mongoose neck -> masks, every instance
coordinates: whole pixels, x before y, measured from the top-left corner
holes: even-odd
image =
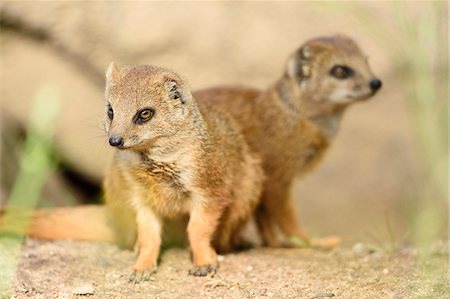
[[[290,79],[285,76],[275,83],[274,90],[276,94],[285,108],[291,112],[298,114],[303,111],[302,106],[301,99],[300,101],[301,95],[301,91],[296,85],[292,83]]]
[[[303,106],[306,115],[309,120],[313,123],[324,133],[327,138],[334,138],[338,131],[341,123],[342,116],[347,106],[345,105],[327,105],[326,100],[320,101],[315,100],[310,97],[305,97],[303,100]]]

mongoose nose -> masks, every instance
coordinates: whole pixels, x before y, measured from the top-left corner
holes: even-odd
[[[122,137],[118,136],[111,136],[109,139],[109,144],[112,146],[118,147],[123,146],[124,142],[124,139]]]
[[[369,84],[372,91],[374,92],[381,88],[382,84],[382,82],[381,81],[377,79],[372,79],[374,80],[370,81],[370,84]]]

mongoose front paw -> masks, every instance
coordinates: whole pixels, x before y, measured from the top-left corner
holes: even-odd
[[[191,269],[189,271],[189,275],[198,276],[205,276],[209,274],[209,273],[213,274],[216,273],[217,267],[218,266],[212,265],[205,265],[201,266],[195,266]]]
[[[156,271],[156,267],[152,267],[154,268],[147,269],[142,271],[134,270],[128,279],[128,282],[137,284],[138,283],[145,281],[149,281],[153,273],[154,274]]]

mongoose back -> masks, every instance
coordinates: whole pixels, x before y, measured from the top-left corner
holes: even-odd
[[[187,230],[194,266],[189,272],[198,277],[217,270],[216,251],[227,251],[233,243],[239,242],[239,232],[250,217],[259,199],[263,176],[259,160],[251,154],[245,141],[233,119],[222,110],[216,109],[211,102],[196,103],[183,79],[172,71],[151,66],[126,66],[119,69],[112,63],[107,71],[105,98],[106,102],[106,118],[104,122],[110,145],[117,149],[104,181],[105,200],[108,212],[118,243],[128,246],[135,244],[139,252],[137,260],[133,267],[132,281],[146,280],[155,268],[161,242],[162,220],[189,215],[189,221]]]
[[[305,241],[319,247],[333,247],[339,243],[340,239],[336,237],[311,240],[301,231],[290,196],[290,190],[294,177],[305,173],[318,163],[338,130],[341,117],[346,108],[350,105],[373,96],[381,86],[381,81],[374,76],[364,54],[353,40],[343,35],[315,38],[307,42],[289,57],[282,77],[270,87],[264,90],[242,87],[221,87],[204,90],[193,94],[200,102],[212,101],[215,107],[227,109],[240,125],[247,141],[253,151],[261,155],[264,169],[267,179],[264,185],[261,203],[256,211],[256,218],[264,243],[271,246],[280,246],[273,229],[277,225],[294,246]]]

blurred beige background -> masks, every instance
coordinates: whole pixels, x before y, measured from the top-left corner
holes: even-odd
[[[398,47],[415,47],[406,42],[397,31],[390,2],[327,3],[315,2],[102,2],[0,2],[0,17],[2,21],[0,90],[2,111],[23,125],[31,112],[33,98],[43,86],[53,86],[58,90],[61,102],[61,109],[57,119],[55,141],[57,151],[71,168],[87,176],[94,182],[99,182],[110,151],[100,125],[103,109],[103,71],[111,60],[121,64],[151,64],[169,67],[186,77],[194,90],[217,85],[247,85],[264,88],[270,85],[281,75],[287,56],[309,38],[337,33],[344,33],[354,38],[367,54],[373,70],[383,81],[383,89],[370,101],[351,107],[344,118],[340,132],[326,158],[314,172],[299,180],[294,190],[301,221],[306,231],[313,235],[339,234],[345,241],[403,239],[408,233],[404,205],[408,203],[410,188],[418,179],[418,153],[404,94],[393,67],[398,67],[392,59],[392,46],[379,37],[384,34],[395,38]],[[406,6],[411,16],[426,14],[430,4],[425,2],[407,2]],[[4,147],[1,155],[6,158],[9,149]]]

